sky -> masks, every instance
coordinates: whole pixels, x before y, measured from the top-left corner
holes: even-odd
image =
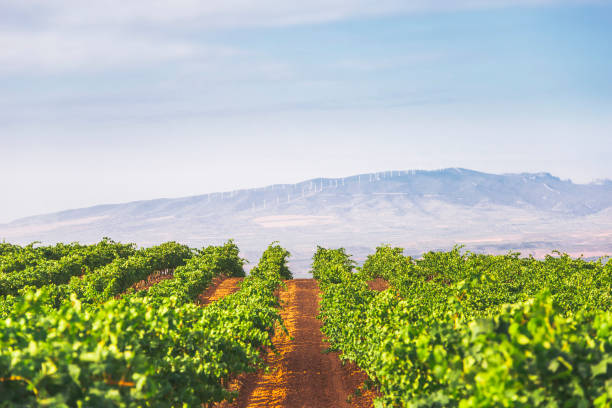
[[[26,216],[99,204],[192,195],[298,181],[319,177],[339,177],[374,171],[460,167],[495,173],[545,172],[583,184],[612,176],[612,1],[510,0],[377,0],[311,0],[307,2],[226,0],[148,0],[83,2],[79,0],[0,0],[0,175],[0,223]]]

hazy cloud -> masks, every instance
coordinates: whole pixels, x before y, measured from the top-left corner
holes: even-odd
[[[3,15],[11,17],[21,16],[49,24],[87,25],[106,24],[115,25],[140,23],[147,24],[159,24],[181,22],[198,22],[200,28],[272,25],[281,25],[320,22],[354,17],[393,13],[404,13],[438,11],[513,6],[535,6],[574,3],[592,3],[597,1],[581,0],[440,0],[433,2],[429,0],[381,0],[374,2],[367,0],[313,0],[305,2],[289,2],[281,0],[232,0],[216,1],[182,0],[165,1],[153,0],[133,0],[128,2],[121,0],[103,0],[92,2],[84,2],[80,0],[2,0],[0,4]]]
[[[234,55],[239,52],[228,47],[216,46],[206,46],[192,42],[127,35],[123,33],[113,33],[97,31],[88,32],[59,30],[54,30],[33,32],[0,32],[0,73],[30,71],[57,72],[83,69],[88,70],[97,70],[115,67],[141,65],[168,60],[203,59]]]
[[[206,45],[192,33],[222,28],[236,28],[320,23],[360,17],[393,14],[511,6],[551,5],[562,3],[583,3],[587,0],[442,0],[434,2],[427,0],[382,0],[375,2],[367,0],[313,0],[305,2],[233,0],[217,1],[183,0],[164,1],[154,0],[104,0],[89,2],[78,0],[0,0],[0,73],[14,72],[55,73],[65,71],[118,68],[135,66],[171,60],[194,60],[233,55],[237,50],[217,45]]]

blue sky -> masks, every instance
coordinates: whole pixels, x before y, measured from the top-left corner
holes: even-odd
[[[339,176],[392,169],[463,167],[492,172],[546,171],[581,183],[612,176],[612,1],[501,0],[443,0],[435,2],[383,0],[375,2],[345,0],[298,2],[229,0],[225,2],[184,0],[169,2],[150,1],[0,0],[0,127],[2,187],[6,197],[0,202],[0,223],[23,216],[103,203],[188,195],[302,180],[320,176]]]

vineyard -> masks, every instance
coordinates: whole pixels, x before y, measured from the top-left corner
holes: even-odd
[[[195,249],[172,241],[146,249],[105,239],[94,245],[69,244],[20,246],[0,242],[0,406],[5,407],[370,407],[612,407],[612,262],[579,260],[557,252],[541,260],[512,253],[505,255],[482,255],[463,251],[458,247],[446,252],[430,252],[417,259],[405,256],[402,249],[382,245],[359,268],[344,249],[318,248],[312,260],[313,279],[293,279],[287,264],[290,253],[275,242],[270,245],[247,276],[235,242]]]

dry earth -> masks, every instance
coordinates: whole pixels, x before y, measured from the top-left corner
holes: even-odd
[[[352,366],[342,364],[337,353],[326,353],[327,346],[320,330],[321,321],[317,319],[320,292],[316,281],[312,279],[296,279],[286,281],[286,288],[280,292],[280,299],[283,304],[281,313],[289,334],[278,329],[273,339],[277,352],[269,351],[266,356],[266,362],[269,368],[243,377],[239,382],[239,396],[234,403],[220,405],[225,407],[240,408],[280,408],[371,407],[374,396],[370,391],[358,396],[356,392],[367,378],[364,373]]]

